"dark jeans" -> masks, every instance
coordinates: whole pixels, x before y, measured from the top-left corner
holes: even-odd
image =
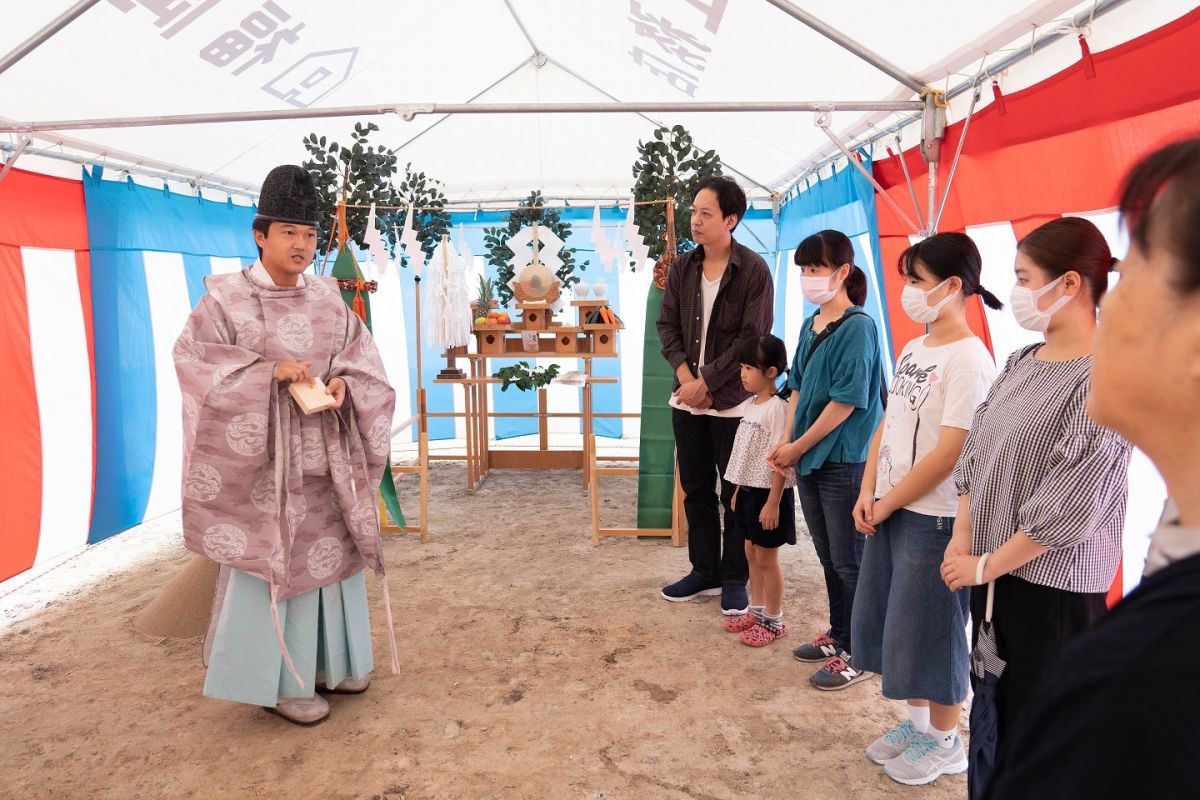
[[[855,595],[865,539],[854,527],[852,512],[860,490],[865,463],[825,463],[822,467],[797,480],[797,492],[804,517],[824,572],[830,615],[830,637],[844,650],[851,653],[851,622]]]
[[[730,505],[734,487],[723,480],[740,419],[695,415],[673,408],[672,419],[676,442],[680,481],[685,496],[684,508],[688,526],[688,549],[693,572],[714,583],[747,583],[748,569],[742,536],[738,533]],[[720,494],[717,493],[717,481],[720,477]]]

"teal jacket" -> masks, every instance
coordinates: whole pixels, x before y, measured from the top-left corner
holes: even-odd
[[[798,475],[805,476],[827,463],[860,463],[865,461],[870,442],[884,412],[881,389],[883,379],[882,354],[876,322],[864,314],[861,306],[852,306],[844,314],[838,327],[814,352],[810,362],[808,355],[815,336],[813,329],[815,313],[804,321],[786,385],[799,396],[792,438],[798,438],[812,425],[831,400],[853,406],[854,410],[846,420],[801,457],[796,466]]]

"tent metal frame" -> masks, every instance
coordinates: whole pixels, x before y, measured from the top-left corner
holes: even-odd
[[[60,15],[0,59],[0,75],[57,33],[63,28],[99,2],[101,0],[81,0]]]
[[[916,100],[876,101],[819,101],[711,102],[505,103],[397,103],[321,108],[273,110],[22,122],[7,122],[0,124],[0,133],[38,133],[52,131],[109,128],[155,127],[180,125],[292,120],[339,117],[357,117],[393,114],[409,122],[420,115],[460,115],[483,114],[511,115],[530,114],[655,113],[761,113],[768,112],[909,111],[923,109],[926,103]]]
[[[0,168],[0,182],[2,182],[14,166],[16,162],[32,142],[31,137],[22,137],[18,143],[14,148],[11,154],[5,161],[2,168]]]
[[[950,98],[974,88],[967,126],[984,79],[1033,54],[1070,32],[1055,29],[983,70],[981,74],[943,94],[844,33],[787,0],[765,1],[921,96],[919,100],[739,102],[677,102],[543,103],[419,103],[237,112],[23,122],[0,119],[0,133],[18,133],[45,139],[50,131],[306,119],[394,114],[409,122],[420,115],[636,113],[649,120],[652,113],[748,113],[811,112],[839,152],[815,164],[786,188],[785,195],[809,176],[843,155],[866,175],[887,204],[914,230],[927,235],[937,231],[966,134],[960,140],[939,205],[937,196],[940,147],[946,123],[946,106]],[[919,111],[856,145],[871,143],[918,121],[922,122],[921,151],[927,163],[927,213],[923,217],[905,165],[905,175],[918,220],[914,221],[889,197],[828,124],[833,111],[892,112]],[[56,144],[128,160],[126,171],[165,173],[166,178],[192,176],[191,185],[197,188],[203,185],[240,194],[253,193],[253,187],[213,176],[206,181],[193,171],[158,161],[148,170],[151,160],[98,147],[93,144],[54,136]],[[100,1],[81,0],[0,60],[0,74]],[[503,0],[533,53],[531,60],[539,69],[551,60],[535,42],[511,0]],[[1091,9],[1071,19],[1075,29],[1129,0],[1096,0]],[[563,66],[564,70],[598,92],[613,97],[592,82]],[[744,175],[746,179],[769,192],[775,204],[781,194]],[[11,168],[16,156],[10,156],[3,173]],[[28,148],[28,141],[23,140],[16,155]],[[13,145],[0,145],[1,150],[15,150]],[[515,69],[496,82],[504,81]]]
[[[1095,20],[1129,2],[1129,0],[1096,0],[1091,8],[1080,11],[1070,21],[1070,26],[1055,28],[1034,39],[1030,46],[1018,48],[992,63],[981,65],[981,72],[973,78],[961,82],[945,91],[944,98],[946,103],[968,91],[976,91],[967,118],[971,115],[983,83],[1061,39],[1085,28]],[[925,113],[906,116],[893,124],[880,128],[875,128],[873,133],[854,142],[852,149],[869,146],[887,137],[895,135],[899,147],[899,135],[902,130],[922,120]],[[795,190],[812,175],[819,172],[844,156],[839,152],[818,159],[789,183],[780,193],[786,196]],[[912,181],[905,161],[901,157],[901,164],[912,193]],[[935,216],[939,222],[947,194]],[[957,154],[949,172],[952,176],[958,160]],[[916,207],[917,202],[914,194],[913,201]]]

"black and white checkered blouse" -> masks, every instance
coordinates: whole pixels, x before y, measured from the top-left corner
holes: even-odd
[[[994,552],[1019,529],[1049,550],[1011,573],[1032,583],[1069,591],[1091,593],[1108,591],[1120,561],[1128,488],[1127,473],[1132,447],[1119,435],[1094,423],[1087,414],[1086,403],[1090,385],[1091,356],[1060,362],[1038,361],[1034,354],[1041,345],[1033,345],[1014,353],[976,413],[954,475],[959,494],[971,494],[972,553]]]

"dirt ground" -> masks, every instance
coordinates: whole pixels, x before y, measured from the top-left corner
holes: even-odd
[[[133,619],[191,557],[181,546],[177,513],[93,549],[59,572],[94,570],[91,582],[58,598],[44,588],[53,576],[39,578],[8,598],[0,623],[0,734],[6,765],[0,772],[0,798],[518,798],[605,798],[964,797],[966,776],[944,777],[930,787],[913,789],[895,784],[863,756],[863,747],[898,718],[899,707],[880,698],[878,678],[836,693],[817,692],[806,683],[812,667],[793,660],[790,649],[824,627],[827,613],[819,567],[807,536],[784,553],[789,636],[768,648],[752,649],[722,630],[718,603],[667,604],[658,597],[659,587],[687,571],[686,551],[657,540],[605,540],[598,549],[591,546],[588,503],[577,472],[493,472],[477,494],[467,495],[461,465],[434,467],[430,543],[393,535],[385,543],[403,673],[390,675],[378,581],[368,577],[377,668],[372,686],[363,696],[334,696],[332,718],[311,730],[295,727],[254,707],[203,699],[199,640],[149,638],[134,631]],[[605,525],[632,525],[636,478],[610,478],[603,485]],[[402,504],[415,509],[412,486],[401,485]],[[105,571],[88,562],[102,557],[117,563]]]

